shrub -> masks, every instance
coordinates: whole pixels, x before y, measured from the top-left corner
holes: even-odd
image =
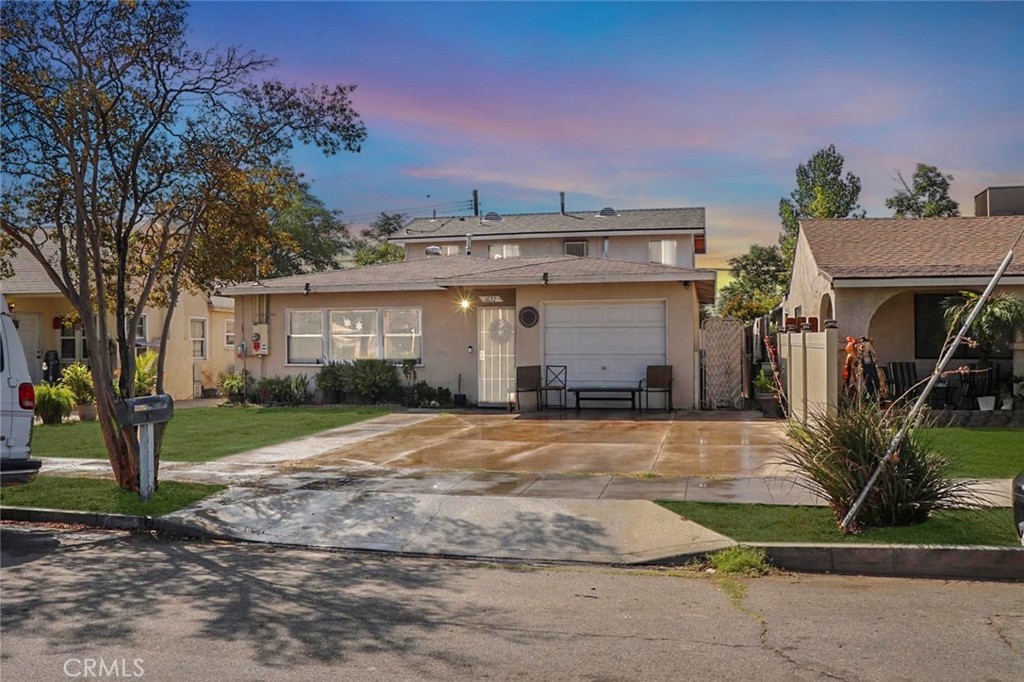
[[[315,382],[318,389],[323,392],[326,402],[336,402],[343,401],[350,389],[352,370],[352,364],[343,362],[341,363],[330,363],[323,366],[316,375]]]
[[[138,355],[136,359],[135,390],[135,396],[142,396],[151,395],[155,392],[157,375],[157,363],[159,356],[158,352],[150,350]]]
[[[59,384],[71,391],[75,405],[89,405],[95,403],[95,395],[92,375],[88,366],[80,362],[75,362],[64,368]]]
[[[401,385],[397,368],[392,364],[384,360],[366,359],[360,359],[352,363],[349,389],[352,394],[359,399],[371,403],[393,401],[401,395]]]
[[[907,424],[909,410],[898,405],[882,412],[876,402],[857,400],[838,413],[813,415],[805,426],[792,421],[788,428],[789,439],[784,445],[783,465],[793,468],[799,475],[795,483],[828,501],[838,522],[845,517],[902,426]],[[924,522],[933,510],[977,506],[978,500],[968,487],[969,481],[957,481],[947,475],[948,462],[932,451],[930,443],[911,424],[890,463],[884,468],[848,532],[857,532],[864,526],[893,526]]]
[[[35,386],[35,414],[40,417],[44,424],[59,424],[64,418],[69,417],[75,404],[75,397],[71,390],[63,386],[44,383]]]
[[[290,405],[302,405],[309,404],[312,399],[312,393],[309,386],[309,380],[307,374],[301,374],[291,377],[291,388]]]
[[[429,407],[433,406],[444,407],[450,407],[453,403],[450,389],[443,387],[432,387],[425,381],[420,381],[407,388],[406,403],[409,407]]]
[[[291,404],[292,392],[292,382],[288,377],[282,378],[278,376],[260,378],[255,385],[255,398],[254,402],[265,405],[273,404],[286,405]]]
[[[231,402],[238,403],[244,402],[251,386],[252,382],[251,374],[244,370],[242,372],[236,373],[220,374],[218,378],[218,385]]]

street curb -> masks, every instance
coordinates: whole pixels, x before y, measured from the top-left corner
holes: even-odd
[[[992,581],[1024,581],[1024,548],[961,546],[795,544],[780,543],[739,543],[763,549],[772,565],[782,569],[802,572],[865,575],[907,578],[938,578]],[[234,540],[239,539],[176,520],[157,517],[33,508],[0,506],[0,520],[41,523],[77,524],[106,529],[156,531],[187,537]],[[626,565],[669,565],[688,562],[708,553],[701,551],[639,562]]]
[[[763,549],[772,565],[788,570],[807,572],[850,574],[912,578],[950,578],[955,579],[1024,581],[1024,547],[935,546],[921,545],[841,545],[819,544],[742,543]]]
[[[224,537],[210,532],[198,526],[194,526],[177,520],[154,517],[95,512],[74,511],[37,508],[0,506],[0,520],[36,523],[54,523],[77,524],[106,529],[119,530],[159,531],[177,535],[210,539],[220,539]]]

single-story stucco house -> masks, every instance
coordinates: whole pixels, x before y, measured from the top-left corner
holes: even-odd
[[[914,362],[918,377],[926,377],[934,367],[946,338],[942,300],[961,291],[982,292],[1024,228],[1023,215],[949,218],[809,220],[801,222],[790,287],[784,306],[786,317],[838,320],[839,338],[872,336],[879,363]],[[1024,297],[1024,243],[1017,245],[1016,256],[997,288]],[[1019,337],[996,357],[1003,376],[1024,374],[1024,340]],[[978,354],[965,346],[957,357],[968,361]]]
[[[218,374],[232,371],[234,363],[234,302],[231,298],[182,292],[172,319],[166,349],[164,389],[176,400],[198,397],[204,389],[216,389]],[[42,363],[48,352],[56,354],[62,366],[77,362],[89,363],[92,349],[88,348],[83,330],[73,322],[72,306],[36,259],[26,251],[19,249],[12,260],[14,276],[3,280],[2,290],[18,322],[18,330],[26,355],[32,380],[36,384],[43,380]],[[134,333],[138,352],[158,348],[166,315],[166,308],[146,307],[139,326]],[[48,244],[45,252],[56,258],[56,245]]]
[[[691,409],[698,404],[699,305],[714,301],[715,272],[693,268],[694,242],[704,240],[703,209],[667,209],[617,212],[607,209],[600,212],[445,218],[412,221],[394,240],[406,246],[408,258],[404,261],[247,283],[223,288],[221,293],[235,298],[240,365],[257,376],[314,375],[322,364],[370,357],[391,360],[417,359],[417,378],[457,392],[459,384],[471,403],[505,405],[519,365],[566,365],[571,386],[636,386],[648,365],[673,365],[675,408]],[[444,229],[457,224],[459,236]],[[659,262],[670,253],[672,264]]]

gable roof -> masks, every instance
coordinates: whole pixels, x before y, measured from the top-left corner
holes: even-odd
[[[442,256],[401,261],[251,282],[222,288],[219,293],[230,296],[282,293],[303,293],[307,283],[312,292],[439,290],[455,286],[495,286],[540,285],[546,272],[549,284],[562,284],[636,282],[695,282],[700,302],[713,302],[716,275],[714,271],[600,258],[564,256],[494,260],[468,256]]]
[[[2,290],[5,295],[62,295],[60,290],[47,273],[38,260],[23,247],[18,247],[15,251],[11,262],[14,272],[12,277],[3,279]],[[55,262],[58,248],[55,242],[45,242],[40,248],[43,254],[51,263]]]
[[[600,211],[537,213],[502,215],[500,220],[486,220],[482,217],[455,216],[432,218],[416,218],[388,240],[399,243],[428,241],[438,239],[464,238],[470,232],[474,238],[559,236],[586,233],[614,233],[672,231],[692,231],[699,234],[705,231],[705,209],[701,207],[688,208],[617,210],[614,215],[601,216]]]
[[[810,248],[820,271],[831,279],[939,278],[948,277],[992,276],[1024,227],[1024,216],[1000,216],[994,217],[849,219],[800,221],[800,229]],[[1007,271],[1008,275],[1024,275],[1024,255],[1014,260]],[[1017,249],[1024,253],[1024,239]]]

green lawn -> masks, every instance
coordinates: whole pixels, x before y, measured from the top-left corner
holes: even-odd
[[[271,408],[227,406],[177,410],[168,424],[162,447],[161,459],[165,461],[204,462],[256,448],[274,444],[383,415],[389,412],[387,408],[365,407],[277,407]],[[108,458],[97,422],[72,422],[58,425],[37,425],[33,428],[32,453],[33,457]]]
[[[189,506],[206,497],[225,489],[225,486],[205,484],[164,481],[159,483],[157,490],[148,503],[142,503],[137,493],[124,492],[110,479],[64,477],[41,475],[27,485],[0,488],[0,503],[6,506],[26,507],[150,516],[161,516]]]
[[[1024,430],[1000,428],[931,428],[922,431],[933,445],[935,451],[948,458],[951,465],[951,475],[955,477],[974,478],[1012,478],[1024,471]]]
[[[1020,545],[1014,530],[1011,508],[940,511],[925,523],[912,526],[867,529],[860,535],[841,535],[831,509],[826,507],[758,505],[662,501],[660,505],[694,522],[741,542],[874,543],[887,544],[984,545]]]

